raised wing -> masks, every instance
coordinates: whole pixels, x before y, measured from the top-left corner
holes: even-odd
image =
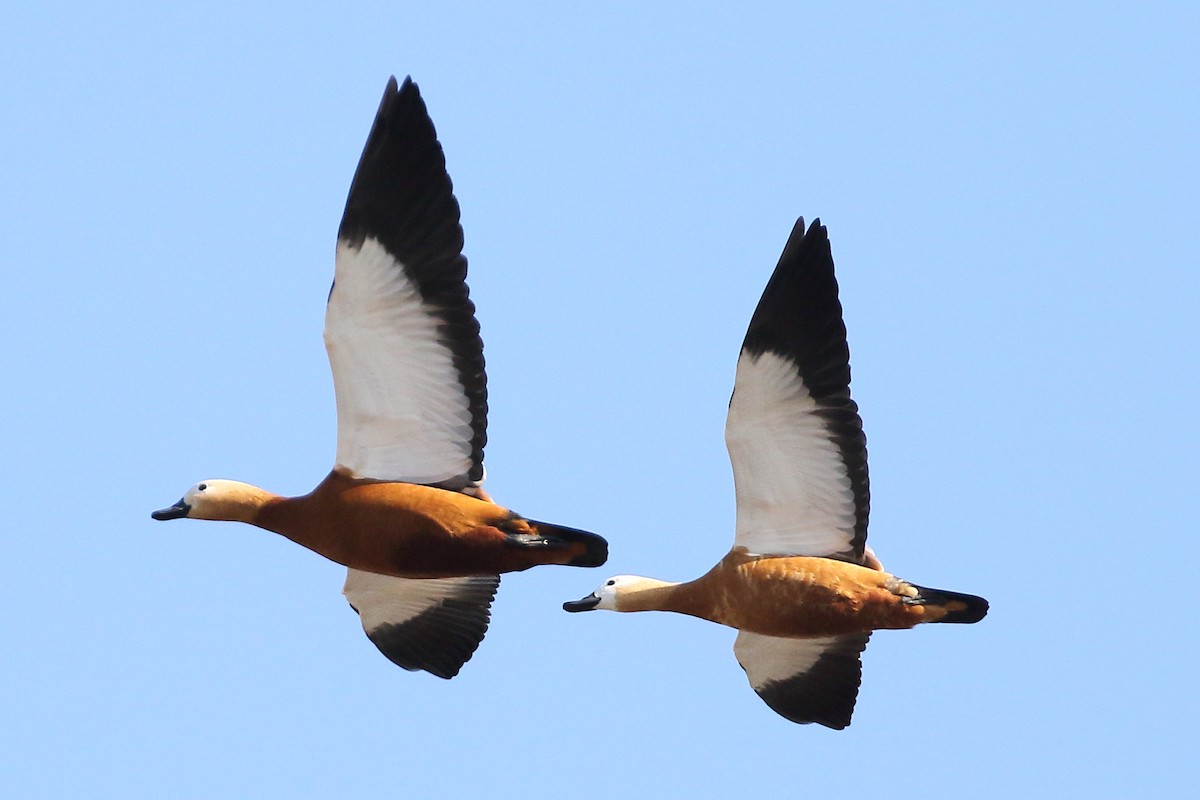
[[[473,487],[483,481],[483,449],[486,439],[486,381],[479,327],[465,281],[467,269],[459,211],[436,132],[415,84],[408,78],[399,90],[393,77],[386,89],[352,183],[338,234],[335,277],[326,312],[325,339],[334,379],[338,419],[337,464],[357,477],[440,485],[450,488]]]
[[[327,305],[325,340],[333,374],[338,418],[336,465],[357,477],[435,485],[475,493],[484,476],[483,450],[486,439],[486,381],[479,327],[468,292],[460,214],[435,129],[415,84],[408,78],[400,88],[393,77],[388,83],[354,177],[338,234],[335,277]],[[486,632],[499,575],[435,580],[409,580],[350,570],[343,590],[372,642],[392,661],[407,670],[424,670],[443,678],[452,678],[475,651]]]
[[[863,564],[869,508],[869,493],[865,439],[858,410],[849,393],[849,354],[827,231],[817,219],[806,233],[802,217],[796,224],[752,318],[739,357],[725,435],[734,473],[737,507],[735,545],[758,555],[800,555],[832,557]]]
[[[816,723],[839,730],[849,726],[861,680],[861,655],[869,639],[869,633],[817,638],[796,638],[774,637],[740,631],[734,645],[735,655],[746,672],[751,686],[770,708],[782,716],[796,723]]]
[[[500,581],[500,576],[479,576],[460,578],[416,580],[394,578],[350,569],[343,591],[349,603],[358,612],[366,635],[389,660],[408,671],[424,670],[445,679],[454,677],[466,661],[470,659],[484,636],[490,620],[490,607]]]

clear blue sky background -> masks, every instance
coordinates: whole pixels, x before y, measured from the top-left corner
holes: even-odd
[[[4,451],[0,546],[0,793],[7,797],[711,797],[820,796],[1031,797],[1190,797],[1198,776],[1195,598],[1199,291],[1197,255],[1200,12],[1195,4],[910,4],[548,3],[517,6],[302,3],[267,12],[250,3],[76,5],[41,1],[0,9],[0,166]],[[488,639],[455,681],[398,671],[373,650],[339,593],[344,570],[276,537],[244,526],[152,522],[148,515],[203,477],[238,477],[283,493],[304,493],[328,471],[334,451],[334,402],[320,334],[338,218],[387,75],[416,78],[438,127],[460,202],[490,377],[489,490],[521,513],[603,532],[613,549],[602,570],[539,569],[504,580]],[[565,615],[559,606],[617,572],[686,580],[706,570],[732,543],[733,489],[721,433],[739,342],[795,216],[822,217],[832,238],[872,465],[871,541],[888,568],[919,583],[987,595],[993,612],[981,625],[878,633],[868,650],[855,724],[842,733],[784,722],[754,696],[732,654],[733,631],[673,615]]]

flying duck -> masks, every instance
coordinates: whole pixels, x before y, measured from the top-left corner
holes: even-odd
[[[367,636],[388,659],[403,668],[451,679],[472,655],[485,634],[500,574],[543,564],[595,567],[605,563],[608,544],[596,534],[527,519],[493,502],[483,489],[487,394],[480,330],[468,292],[460,213],[435,129],[416,85],[408,78],[399,89],[394,76],[388,83],[350,188],[337,239],[334,281],[328,298],[324,338],[333,374],[337,412],[336,460],[331,472],[309,495],[285,498],[235,480],[206,480],[191,487],[177,504],[151,513],[158,520],[185,518],[245,522],[279,534],[349,568],[343,593],[359,616]]]
[[[707,574],[687,583],[674,583],[626,574],[608,579],[590,596],[563,604],[565,610],[672,611],[738,628],[734,651],[755,692],[776,712],[789,720],[841,729],[849,726],[861,679],[861,655],[873,630],[910,628],[920,623],[975,623],[986,615],[989,603],[981,597],[921,587],[887,573],[866,543],[869,499],[865,438],[857,406],[849,394],[849,354],[827,231],[818,219],[806,230],[803,218],[797,221],[753,315],[740,352],[724,435],[735,475],[736,515],[734,546]]]

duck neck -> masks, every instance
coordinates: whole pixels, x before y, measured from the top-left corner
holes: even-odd
[[[220,497],[197,505],[190,516],[194,518],[238,522],[261,526],[258,519],[264,509],[284,498],[255,486],[238,482],[227,481]]]
[[[637,584],[625,588],[618,601],[617,610],[623,612],[648,611],[683,611],[679,608],[677,588],[682,584],[643,577]]]

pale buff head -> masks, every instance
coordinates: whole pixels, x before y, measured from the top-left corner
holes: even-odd
[[[232,480],[215,479],[203,481],[191,487],[178,502],[169,507],[152,512],[151,516],[158,520],[185,518],[231,521],[251,522],[257,512],[271,495],[258,487]]]
[[[672,588],[675,584],[645,577],[630,575],[620,575],[609,578],[591,594],[576,601],[569,601],[563,604],[564,611],[575,612],[603,609],[618,611],[628,611],[651,610],[658,607],[657,604],[663,591]]]

